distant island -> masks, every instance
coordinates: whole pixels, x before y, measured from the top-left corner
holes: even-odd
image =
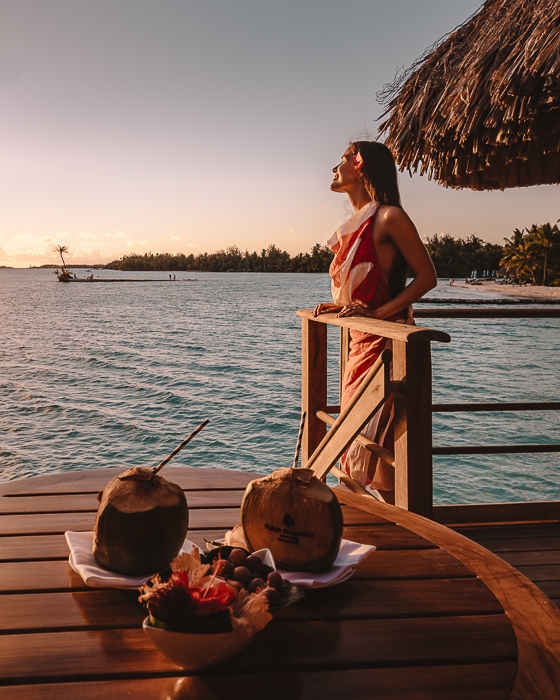
[[[104,268],[125,271],[197,271],[220,272],[327,272],[334,255],[326,245],[315,244],[310,253],[301,253],[293,256],[272,244],[258,253],[243,252],[236,246],[231,246],[224,250],[220,250],[215,253],[191,254],[187,256],[181,253],[174,255],[165,253],[137,255],[133,253],[125,256],[119,260],[108,263]]]
[[[439,234],[427,239],[426,246],[434,262],[438,277],[445,278],[463,278],[501,275],[518,281],[535,285],[560,286],[560,232],[557,226],[548,223],[523,230],[515,229],[511,239],[505,239],[505,245],[488,243],[473,235],[465,239],[452,237],[448,234]],[[329,247],[316,243],[309,253],[300,253],[293,256],[272,244],[259,253],[240,250],[236,245],[214,253],[193,255],[160,253],[130,254],[106,264],[105,268],[124,271],[197,271],[220,272],[328,272],[333,255]]]
[[[80,269],[84,268],[85,269],[105,269],[107,266],[104,264],[74,264],[70,267]],[[55,269],[61,266],[60,265],[54,264],[42,264],[44,265],[33,266],[29,265],[29,269]]]
[[[557,224],[532,225],[530,229],[515,229],[510,239],[504,239],[504,245],[489,243],[473,235],[465,239],[455,238],[448,234],[439,234],[427,239],[426,246],[433,260],[439,278],[467,279],[481,277],[502,277],[507,282],[547,286],[560,286],[560,231]],[[183,271],[220,272],[286,272],[327,273],[334,255],[327,246],[316,243],[308,253],[299,253],[293,256],[272,244],[258,252],[241,251],[236,245],[212,253],[192,254],[149,253],[141,254],[132,253],[106,264],[69,264],[73,268],[107,269],[123,271],[175,272]],[[63,271],[67,267],[62,254],[68,252],[66,246],[57,246],[61,255]],[[54,264],[43,264],[36,268],[59,268]]]
[[[225,272],[328,272],[334,254],[328,247],[317,243],[312,248],[309,253],[300,253],[294,256],[272,244],[259,253],[240,250],[236,245],[216,252],[194,255],[159,253],[129,254],[107,264],[105,268],[124,271],[192,271]],[[434,262],[439,277],[463,277],[470,276],[473,270],[480,270],[480,275],[487,270],[498,271],[503,253],[503,246],[487,243],[473,236],[465,240],[453,238],[449,235],[445,234],[428,239],[426,244]]]

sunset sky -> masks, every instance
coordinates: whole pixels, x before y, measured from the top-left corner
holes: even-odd
[[[374,96],[400,69],[408,67],[424,50],[480,8],[481,0],[141,0],[0,0],[0,90],[2,129],[0,236],[0,265],[19,267],[57,262],[54,245],[66,245],[73,263],[102,263],[132,252],[203,253],[234,245],[257,252],[273,243],[295,255],[325,241],[349,212],[344,196],[329,192],[330,173],[350,139],[376,136],[382,108]],[[400,175],[403,204],[424,237],[445,231],[455,237],[474,235],[500,244],[515,229],[560,218],[558,187],[545,186],[490,193],[449,190],[420,176]]]

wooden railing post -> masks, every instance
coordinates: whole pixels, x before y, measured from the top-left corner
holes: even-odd
[[[408,343],[393,339],[393,380],[403,382],[403,392],[395,394],[394,446],[395,454],[395,505],[427,517],[432,518],[433,500],[432,434],[432,391],[430,342],[416,342]]]
[[[450,342],[450,336],[442,331],[363,317],[339,318],[334,312],[314,317],[312,309],[301,309],[296,314],[302,319],[303,359],[302,406],[308,416],[307,426],[304,434],[302,464],[308,461],[326,433],[326,426],[316,415],[317,410],[325,419],[327,394],[327,325],[339,326],[345,330],[352,329],[390,339],[393,347],[393,381],[389,380],[383,390],[395,396],[395,488],[396,505],[431,518],[433,508],[431,367],[430,342]],[[344,335],[342,341],[342,357],[348,352]],[[326,422],[334,427],[337,423],[333,419]],[[315,456],[315,461],[322,458],[320,451]],[[345,445],[349,445],[351,439],[360,439],[355,434]]]
[[[350,328],[340,327],[340,351],[339,362],[340,366],[339,381],[339,398],[342,399],[342,392],[343,380],[350,350]]]
[[[327,325],[303,317],[302,322],[302,409],[306,414],[306,419],[302,441],[301,463],[304,465],[326,434],[326,424],[315,415],[317,410],[325,411],[327,406]]]

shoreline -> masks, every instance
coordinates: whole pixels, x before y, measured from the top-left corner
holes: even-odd
[[[451,289],[459,289],[468,290],[474,293],[490,293],[498,295],[503,298],[512,297],[523,299],[542,300],[547,300],[560,302],[560,287],[527,286],[500,285],[493,282],[484,282],[480,285],[475,285],[467,284],[463,281],[455,281],[453,285],[448,287]]]

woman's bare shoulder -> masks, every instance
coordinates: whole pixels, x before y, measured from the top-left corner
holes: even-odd
[[[378,215],[381,226],[385,233],[389,233],[397,231],[416,231],[414,224],[406,212],[402,208],[391,205],[381,205],[379,211]]]
[[[406,212],[400,207],[392,205],[380,205],[379,210],[378,216],[384,221],[388,223],[396,223],[404,221],[410,221],[410,218]]]

